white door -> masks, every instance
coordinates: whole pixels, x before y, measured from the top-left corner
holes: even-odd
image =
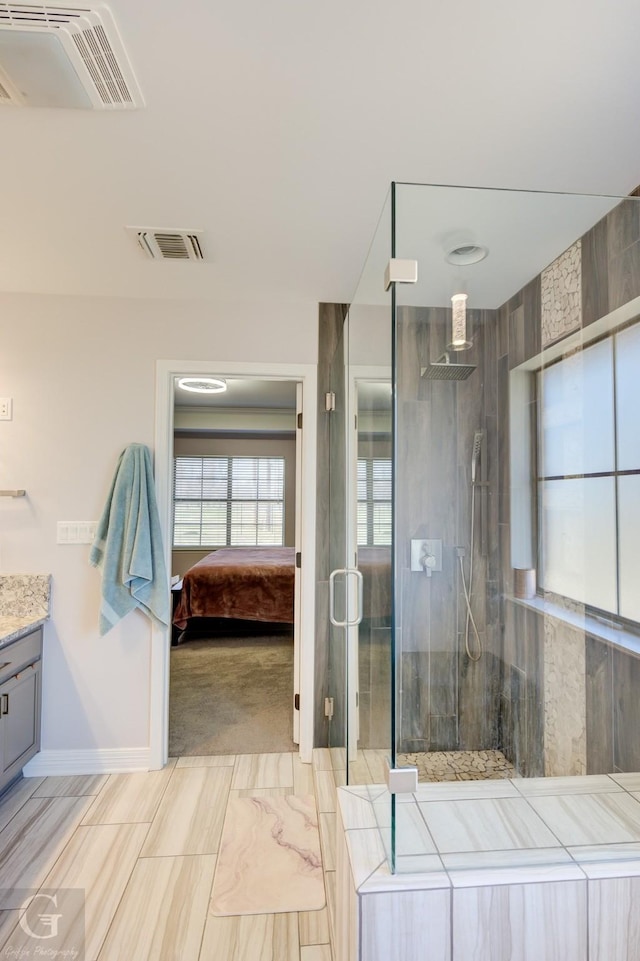
[[[299,707],[300,685],[300,653],[301,619],[301,541],[302,515],[302,432],[303,428],[302,417],[302,396],[303,384],[299,382],[296,386],[296,458],[295,481],[295,549],[296,559],[294,583],[294,677],[293,700],[293,743],[300,744],[300,712]]]

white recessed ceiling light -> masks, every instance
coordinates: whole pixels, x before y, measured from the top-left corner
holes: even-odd
[[[178,385],[181,389],[192,392],[209,394],[214,393],[221,393],[227,390],[227,385],[226,381],[220,378],[208,377],[187,377],[178,379]]]
[[[484,260],[488,255],[488,248],[478,244],[468,243],[458,245],[447,251],[445,258],[446,262],[456,265],[470,265]]]

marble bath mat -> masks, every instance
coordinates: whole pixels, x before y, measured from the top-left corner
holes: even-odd
[[[233,798],[228,803],[213,884],[210,913],[217,916],[315,911],[324,908],[325,898],[317,814],[313,795]]]

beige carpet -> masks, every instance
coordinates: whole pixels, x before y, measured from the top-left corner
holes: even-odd
[[[289,635],[188,641],[171,649],[169,732],[169,752],[170,756],[278,752],[298,750],[292,739],[293,639]]]

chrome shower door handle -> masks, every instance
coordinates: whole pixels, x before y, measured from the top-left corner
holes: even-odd
[[[329,580],[329,617],[332,625],[338,627],[352,627],[360,624],[363,616],[363,579],[362,574],[357,568],[345,568],[343,569],[337,569],[331,572]],[[348,617],[341,621],[335,618],[335,580],[338,575],[353,575],[356,577],[358,586],[357,593],[357,605],[355,618],[349,619]]]
[[[346,569],[336,569],[331,572],[329,579],[329,618],[332,625],[338,627],[344,627],[348,625],[346,621],[339,621],[335,616],[335,580],[338,575],[345,574],[347,573]]]
[[[361,623],[363,616],[363,576],[360,570],[353,568],[348,570],[348,573],[356,576],[357,584],[357,598],[358,600],[356,612],[356,618],[352,621],[348,622],[348,626],[356,626]]]

